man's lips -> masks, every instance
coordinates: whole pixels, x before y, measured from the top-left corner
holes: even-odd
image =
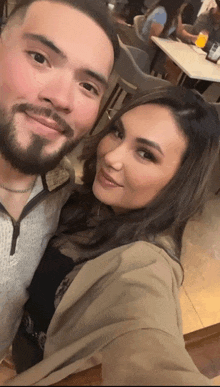
[[[107,180],[113,187],[113,185],[116,186],[123,187],[123,185],[122,185],[117,182],[108,174],[102,169],[104,168],[101,168],[99,172],[100,176],[103,176],[105,180]]]
[[[62,133],[62,129],[61,128],[53,119],[44,117],[43,116],[39,116],[34,114],[30,112],[25,112],[25,114],[34,120],[44,125],[49,128],[59,132]]]

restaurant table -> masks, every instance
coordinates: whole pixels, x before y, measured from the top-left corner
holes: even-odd
[[[220,64],[213,63],[206,59],[206,53],[201,49],[193,45],[186,44],[180,41],[176,41],[169,39],[159,38],[152,35],[151,39],[182,71],[183,73],[180,77],[178,84],[185,85],[188,77],[192,79],[198,80],[202,80],[214,82],[220,82]]]

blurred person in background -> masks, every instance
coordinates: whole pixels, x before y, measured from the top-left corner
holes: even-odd
[[[195,43],[196,39],[191,39],[190,34],[197,37],[201,31],[205,31],[208,35],[208,40],[203,50],[206,52],[208,52],[214,42],[220,43],[220,0],[215,0],[216,6],[200,14],[195,21],[193,25],[186,24],[182,26],[182,30],[179,31],[178,37],[186,43]],[[184,85],[190,88],[194,88],[201,93],[205,92],[205,90],[213,83],[208,81],[203,80],[199,81],[198,80],[188,79],[186,84]]]
[[[151,39],[152,36],[156,36],[164,38],[171,36],[175,32],[177,36],[182,27],[181,15],[186,5],[186,3],[182,0],[177,0],[173,2],[169,0],[159,0],[150,7],[147,11],[144,18],[142,27],[141,34],[143,38],[146,42],[148,46],[147,51],[152,60],[156,50],[155,45]]]

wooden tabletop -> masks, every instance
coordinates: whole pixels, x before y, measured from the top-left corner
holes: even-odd
[[[191,78],[210,81],[215,82],[220,82],[220,64],[216,64],[211,62],[206,59],[206,53],[202,50],[193,45],[189,45],[179,41],[174,41],[170,39],[166,39],[155,37],[150,37],[153,41],[173,62],[177,64],[184,73]]]

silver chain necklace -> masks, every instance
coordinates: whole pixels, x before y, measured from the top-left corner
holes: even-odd
[[[14,193],[24,193],[28,192],[32,190],[35,184],[35,180],[36,181],[35,179],[34,183],[32,183],[30,187],[26,189],[22,190],[18,190],[9,188],[4,185],[1,183],[0,182],[0,187],[7,191]]]

